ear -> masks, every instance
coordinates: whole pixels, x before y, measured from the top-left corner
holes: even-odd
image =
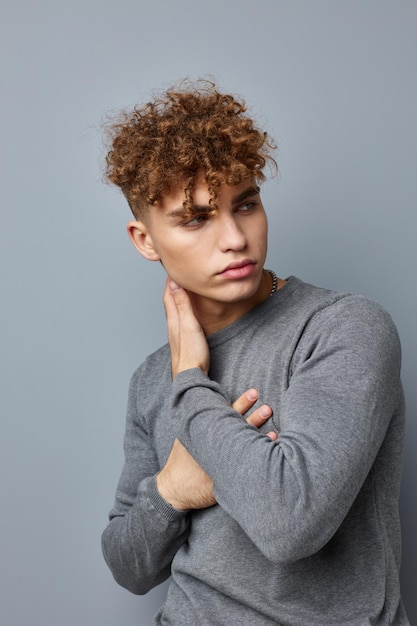
[[[145,259],[152,261],[159,261],[160,257],[155,247],[147,226],[144,222],[137,220],[139,221],[130,221],[127,225],[128,236],[135,247]]]

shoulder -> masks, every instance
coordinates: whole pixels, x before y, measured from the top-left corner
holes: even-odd
[[[398,342],[397,330],[391,317],[381,305],[364,296],[348,292],[340,292],[306,283],[292,275],[278,294],[282,299],[276,298],[272,312],[275,317],[293,328],[296,333],[305,334],[305,330],[317,332],[333,325],[336,332],[339,327],[340,332],[347,332],[349,328],[358,330],[367,328],[374,334],[394,336]]]
[[[330,324],[332,321],[347,326],[371,327],[375,333],[393,335],[398,338],[397,330],[389,313],[378,303],[364,296],[350,292],[341,292],[312,285],[292,277],[295,287],[294,296],[299,302],[300,308],[304,308],[306,323],[313,328],[320,328],[326,323]]]
[[[167,377],[169,381],[171,376],[170,363],[170,354],[168,344],[165,344],[146,358],[144,362],[134,371],[130,381],[130,393],[136,393],[140,387],[141,394],[154,393],[155,386],[160,386]]]
[[[171,367],[168,346],[164,346],[147,357],[143,363],[135,370],[130,380],[128,396],[127,417],[127,422],[136,426],[145,427],[148,432],[151,424],[160,407],[166,399],[171,386]]]
[[[285,287],[290,287],[283,307],[276,307],[277,319],[283,317],[285,322],[281,325],[280,334],[286,336],[290,376],[300,368],[318,367],[325,376],[342,375],[341,372],[358,372],[362,375],[385,379],[386,374],[399,379],[401,363],[401,347],[396,327],[389,313],[378,303],[362,295],[326,289],[305,283],[297,278],[291,277]]]
[[[361,295],[346,293],[335,295],[334,299],[323,303],[310,317],[305,327],[300,343],[300,347],[311,352],[331,354],[337,352],[343,354],[348,362],[360,362],[362,367],[378,372],[386,368],[399,372],[401,361],[401,347],[397,329],[390,315],[380,304]]]
[[[310,324],[312,328],[318,329],[326,327],[334,327],[335,332],[339,328],[339,334],[361,335],[368,334],[374,338],[379,337],[383,339],[387,339],[391,338],[398,342],[398,333],[395,325],[390,315],[380,304],[361,295],[347,293],[341,294],[331,302],[326,304],[315,312],[311,319]]]

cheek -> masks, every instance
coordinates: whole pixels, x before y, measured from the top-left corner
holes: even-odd
[[[266,246],[267,240],[268,228],[268,224],[267,220],[265,216],[256,223],[251,230],[253,237],[256,238],[257,242],[260,246]]]
[[[160,252],[161,262],[168,275],[179,284],[184,287],[189,286],[196,278],[200,273],[198,268],[200,267],[204,257],[201,250],[195,251],[189,247],[174,246],[173,248],[164,247]]]

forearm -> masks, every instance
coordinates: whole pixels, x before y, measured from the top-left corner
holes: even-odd
[[[220,386],[197,370],[189,370],[179,374],[173,384],[173,420],[178,438],[213,480],[215,496],[218,502],[239,524],[259,549],[269,558],[274,559],[280,547],[287,550],[293,542],[294,525],[293,512],[295,503],[289,501],[292,497],[300,499],[293,487],[298,488],[296,477],[287,471],[285,476],[287,500],[286,505],[280,491],[284,494],[284,485],[274,477],[282,476],[288,466],[283,465],[282,447],[252,428],[231,409],[222,395]]]
[[[114,577],[119,584],[136,594],[143,594],[166,579],[170,574],[170,564],[175,554],[188,536],[189,524],[188,515],[172,508],[159,494],[155,482],[155,476],[141,481],[136,497],[128,510],[118,514],[114,509],[112,518],[102,536],[102,546],[105,559]]]
[[[214,481],[214,494],[219,504],[235,519],[261,551],[272,560],[283,561],[303,558],[321,549],[340,525],[365,480],[384,435],[387,424],[380,416],[392,414],[393,406],[387,406],[385,413],[381,407],[358,406],[356,417],[350,403],[343,404],[342,398],[320,397],[313,384],[309,392],[315,403],[322,406],[320,410],[309,408],[308,389],[304,386],[304,401],[296,386],[287,396],[288,405],[282,407],[283,419],[289,426],[283,429],[277,442],[273,442],[245,424],[227,405],[218,385],[197,371],[191,370],[181,374],[173,385],[175,418],[178,437]],[[326,407],[338,406],[339,418],[336,425],[333,409],[326,413]],[[363,389],[363,397],[373,397],[372,390]],[[391,401],[395,403],[395,393],[391,393]],[[190,407],[199,407],[191,412]]]

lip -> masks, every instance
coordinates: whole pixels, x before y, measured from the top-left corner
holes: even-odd
[[[244,259],[241,261],[231,263],[222,270],[219,275],[226,278],[230,278],[234,279],[239,278],[244,278],[250,275],[254,271],[255,265],[255,261],[248,259]]]

